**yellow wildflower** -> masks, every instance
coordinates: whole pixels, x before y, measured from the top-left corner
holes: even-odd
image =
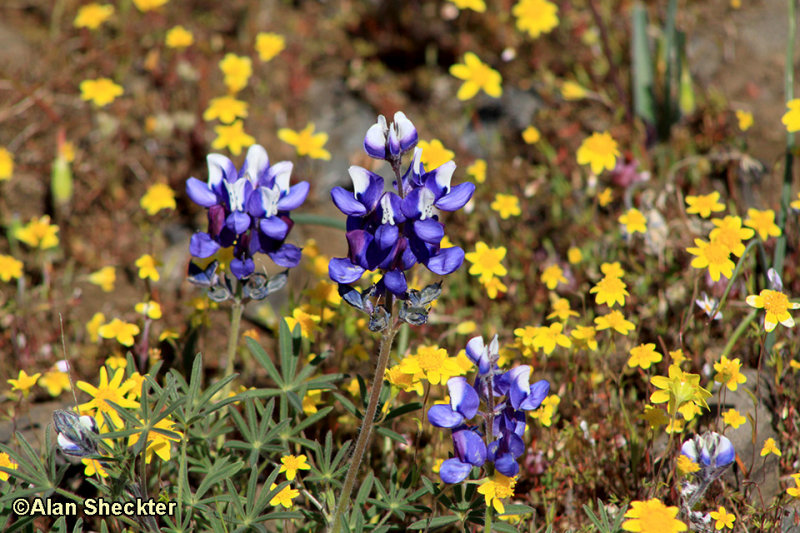
[[[736,110],[735,113],[738,123],[739,129],[743,132],[747,131],[752,125],[754,121],[752,113],[742,110]]]
[[[534,144],[541,139],[541,134],[539,130],[533,125],[529,125],[522,133],[523,139],[526,144]]]
[[[645,234],[647,231],[646,223],[648,219],[636,208],[632,208],[618,218],[618,221],[625,226],[625,229],[628,234],[632,234],[638,232]]]
[[[85,80],[80,83],[81,97],[83,100],[92,101],[97,107],[103,107],[111,103],[119,96],[123,94],[123,88],[107,78],[100,78],[95,80]]]
[[[491,505],[498,513],[503,514],[505,510],[502,500],[504,498],[511,498],[514,494],[514,487],[516,483],[516,476],[512,477],[507,477],[497,471],[492,479],[485,478],[477,489],[480,494],[484,495],[485,499],[485,503],[487,506]]]
[[[559,266],[554,264],[545,268],[541,276],[541,281],[546,285],[549,290],[555,290],[560,283],[567,283],[568,281],[564,275],[563,271]]]
[[[257,34],[255,48],[262,62],[268,62],[280,53],[285,47],[285,40],[283,36],[275,33],[261,32]]]
[[[613,329],[619,333],[627,336],[629,332],[635,329],[635,325],[626,319],[624,315],[618,310],[613,310],[607,314],[599,316],[594,319],[594,323],[598,326],[596,328],[598,331],[608,329]]]
[[[279,472],[286,472],[286,478],[290,481],[295,479],[298,470],[310,470],[311,466],[307,464],[307,456],[303,454],[297,456],[291,455],[281,456],[281,466]]]
[[[102,5],[97,3],[92,3],[81,7],[78,12],[73,22],[74,27],[79,28],[87,28],[93,30],[99,27],[113,15],[115,6],[107,4]]]
[[[471,52],[467,52],[464,56],[464,64],[455,64],[450,67],[450,74],[464,82],[458,91],[456,95],[458,99],[463,101],[471,99],[481,90],[491,97],[498,98],[502,95],[502,78],[500,73],[481,61],[478,56]]]
[[[647,501],[632,501],[630,509],[623,515],[628,519],[622,525],[622,530],[641,533],[675,533],[687,530],[687,526],[681,521],[675,518],[679,511],[677,507],[667,507],[659,500],[654,498]]]
[[[687,211],[686,209],[687,214],[698,214],[704,218],[708,218],[712,212],[717,212],[725,210],[725,205],[719,202],[720,194],[716,190],[706,195],[688,196],[685,199],[688,206]]]
[[[764,443],[760,453],[760,457],[764,457],[772,453],[779,457],[783,455],[780,450],[777,446],[774,438],[770,437]]]
[[[176,206],[174,191],[165,183],[156,183],[151,185],[143,196],[140,201],[140,205],[150,216],[154,215],[163,209],[174,210]]]
[[[142,279],[150,279],[155,282],[159,281],[160,275],[157,270],[158,263],[152,255],[148,254],[144,254],[136,260],[135,265],[138,269],[138,276]]]
[[[782,234],[780,228],[774,223],[775,217],[775,213],[772,209],[760,210],[750,208],[747,212],[748,217],[744,222],[745,225],[755,230],[761,239],[765,241],[770,237],[778,237]]]
[[[328,134],[323,132],[318,133],[314,133],[315,127],[314,123],[309,123],[304,129],[298,132],[287,128],[281,128],[278,132],[278,137],[283,141],[295,147],[299,157],[307,155],[314,159],[330,160],[331,155],[324,147],[328,139]]]
[[[743,416],[736,410],[732,408],[723,413],[723,422],[727,425],[731,426],[733,429],[737,429],[748,420]]]
[[[37,219],[33,218],[28,224],[17,229],[15,233],[15,237],[29,246],[33,248],[38,248],[43,250],[55,247],[59,244],[59,239],[57,235],[59,231],[59,227],[54,224],[50,224],[50,215],[45,215]]]
[[[240,155],[243,148],[247,148],[255,143],[255,138],[245,132],[243,128],[243,123],[240,119],[229,125],[218,125],[214,127],[217,137],[211,144],[212,148],[217,149],[228,148],[233,155]]]
[[[595,132],[583,141],[576,154],[578,164],[584,165],[589,164],[594,174],[600,174],[604,169],[611,170],[615,168],[617,157],[621,156],[616,142],[608,132],[599,133]]]
[[[129,347],[134,344],[134,336],[138,334],[140,330],[138,326],[134,324],[124,322],[115,317],[111,322],[103,325],[98,328],[98,334],[102,337],[108,339],[114,338],[121,344]]]
[[[730,258],[730,249],[721,242],[713,239],[709,243],[698,238],[694,239],[696,247],[690,247],[686,249],[688,253],[696,256],[691,263],[691,267],[700,269],[708,268],[710,277],[714,282],[719,281],[721,275],[729,279],[732,275],[735,265]]]
[[[446,148],[440,140],[433,139],[429,142],[420,139],[418,146],[422,151],[420,159],[426,170],[431,170],[437,168],[446,163],[452,160],[455,154],[450,150]]]
[[[465,253],[465,257],[472,265],[469,270],[470,275],[480,276],[481,281],[488,281],[496,276],[503,276],[507,274],[507,270],[501,263],[506,254],[506,247],[489,248],[484,242],[478,241],[474,252]]]
[[[800,131],[800,98],[796,98],[787,102],[788,111],[782,116],[782,123],[786,126],[788,133]]]
[[[238,92],[247,86],[249,78],[252,74],[252,62],[249,57],[239,56],[229,53],[220,61],[219,66],[224,75],[224,82],[230,92],[234,93]]]
[[[725,356],[722,356],[721,360],[714,364],[714,368],[717,373],[714,377],[715,381],[720,383],[732,391],[736,391],[739,384],[745,383],[747,378],[740,371],[741,363],[738,358],[730,360]]]
[[[800,308],[800,304],[789,302],[788,296],[778,291],[768,289],[764,289],[757,295],[748,295],[745,302],[752,307],[765,309],[764,327],[767,332],[774,330],[778,323],[790,328],[795,326],[795,322],[789,311]]]
[[[113,292],[116,279],[115,267],[111,266],[106,266],[90,274],[88,277],[89,282],[100,287],[103,292]]]
[[[513,216],[519,216],[521,212],[519,200],[515,195],[496,193],[494,201],[489,205],[493,210],[497,212],[502,219],[507,219]]]
[[[473,164],[467,167],[466,171],[468,175],[474,178],[477,183],[484,183],[486,179],[487,164],[485,160],[481,159],[477,159]]]
[[[194,37],[191,31],[187,30],[183,25],[178,25],[168,30],[165,39],[165,43],[168,48],[185,48],[192,45],[194,41]]]
[[[12,386],[12,390],[17,390],[23,392],[23,397],[27,398],[30,390],[37,382],[41,375],[41,373],[36,373],[32,375],[28,375],[24,370],[20,370],[17,379],[8,379],[7,382]]]
[[[4,147],[0,146],[0,182],[10,180],[13,174],[14,164],[13,155]]]
[[[0,254],[0,280],[7,282],[13,279],[19,279],[23,273],[23,263],[15,258],[11,256]]]
[[[630,357],[627,363],[629,367],[633,368],[637,366],[641,367],[643,369],[647,369],[654,363],[660,362],[663,356],[655,350],[655,343],[643,343],[629,350]]]
[[[516,19],[516,25],[519,31],[528,32],[531,38],[538,38],[541,34],[550,32],[559,24],[558,11],[556,5],[548,0],[521,0],[512,8],[512,13]]]

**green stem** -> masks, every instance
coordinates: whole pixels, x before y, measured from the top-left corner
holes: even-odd
[[[292,218],[295,223],[303,225],[316,225],[328,227],[345,231],[346,229],[346,224],[345,220],[337,219],[323,215],[305,214],[297,214],[293,213]]]
[[[758,310],[754,309],[740,323],[726,344],[721,355],[727,357],[730,353],[741,335],[742,335],[749,325],[755,318],[757,316]]]
[[[230,376],[234,370],[234,363],[238,346],[239,334],[244,305],[239,297],[235,297],[231,312],[231,325],[230,336],[228,340],[226,365],[224,377]],[[230,394],[233,382],[231,380],[223,387],[221,399],[227,398]],[[224,443],[224,433],[217,438],[217,449],[221,449]]]
[[[396,322],[396,311],[392,305],[392,316],[389,328],[384,331],[381,340],[377,365],[371,388],[367,409],[365,413],[356,443],[354,451],[336,507],[332,523],[332,533],[338,533],[342,530],[344,515],[350,503],[350,498],[365,451],[369,443],[385,374],[389,359],[391,348],[399,327]]]
[[[778,274],[782,275],[786,248],[786,222],[788,217],[791,198],[793,167],[794,133],[788,132],[786,138],[786,146],[784,172],[781,199],[781,208],[778,218],[777,224],[781,229],[781,235],[777,238],[773,259],[773,267]],[[785,101],[789,103],[793,98],[794,70],[794,54],[796,30],[796,19],[795,6],[796,0],[788,0],[788,32],[784,74],[785,90]],[[765,340],[765,352],[770,353],[775,341],[775,331],[768,333]]]
[[[484,533],[491,533],[492,530],[493,508],[491,504],[486,506],[485,520],[485,524]]]
[[[234,363],[236,356],[239,338],[239,333],[244,305],[239,299],[235,299],[231,311],[231,325],[230,336],[228,340],[226,365],[224,377],[230,376],[234,370]],[[231,381],[224,387],[223,394],[223,398],[227,397],[232,385]]]

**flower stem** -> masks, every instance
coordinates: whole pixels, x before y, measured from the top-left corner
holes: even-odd
[[[486,506],[485,520],[485,524],[484,533],[491,533],[492,529],[493,509],[492,504]]]
[[[234,368],[234,364],[239,338],[239,333],[244,305],[239,299],[235,299],[231,311],[231,326],[230,335],[228,340],[226,366],[224,377],[230,376],[233,372]],[[231,381],[223,388],[223,398],[227,397],[232,385]]]
[[[786,224],[790,209],[791,192],[793,177],[793,158],[795,134],[787,131],[783,181],[781,197],[781,209],[778,215],[777,224],[781,230],[781,235],[777,238],[773,258],[772,266],[780,276],[783,270],[787,242],[786,233]],[[796,0],[788,0],[787,5],[788,31],[784,76],[785,94],[785,103],[793,100],[794,74],[794,54],[796,31],[796,19],[795,6]],[[770,353],[775,341],[775,331],[767,333],[765,344],[765,350]]]
[[[390,351],[396,334],[399,328],[396,322],[396,312],[393,306],[390,326],[383,333],[381,340],[377,365],[371,388],[367,409],[364,416],[348,471],[335,510],[331,529],[332,533],[339,533],[342,529],[343,516],[350,503],[350,498],[365,451],[369,443],[385,374],[388,364]]]

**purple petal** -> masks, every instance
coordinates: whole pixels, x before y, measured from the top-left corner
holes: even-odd
[[[338,283],[349,284],[359,280],[365,271],[365,269],[352,263],[349,258],[332,258],[329,263],[329,277],[334,281]]]
[[[526,399],[520,404],[519,408],[525,410],[533,410],[538,408],[549,393],[550,385],[547,380],[540,380],[530,386],[530,390]]]
[[[510,453],[505,453],[498,456],[494,462],[496,470],[507,477],[515,477],[519,472],[519,466],[514,456]]]
[[[426,185],[434,191],[438,197],[442,191],[447,192],[450,190],[451,179],[456,167],[455,162],[451,160],[432,170],[428,178],[426,178]]]
[[[428,412],[428,418],[431,424],[437,427],[446,428],[453,428],[458,426],[463,423],[464,417],[460,414],[452,410],[449,405],[443,404],[438,404],[431,407]]]
[[[452,436],[456,455],[462,460],[476,466],[480,466],[485,462],[487,453],[486,446],[483,440],[477,433],[465,428],[461,430],[455,430]]]
[[[269,166],[269,158],[267,153],[263,146],[254,144],[248,150],[243,168],[252,184],[257,185],[259,180],[259,179]]]
[[[401,208],[404,215],[409,219],[413,219],[417,218],[422,214],[419,208],[420,200],[421,188],[414,188],[402,201]]]
[[[278,200],[278,209],[281,211],[290,211],[300,206],[305,200],[308,194],[311,185],[305,181],[293,185],[289,190],[289,193]]]
[[[368,155],[376,159],[385,159],[386,155],[386,134],[385,136],[386,125],[385,118],[380,116],[378,122],[370,127],[367,132],[364,141],[364,148]]]
[[[400,143],[398,139],[396,130],[393,125],[389,130],[387,143],[388,151],[391,157],[398,157],[401,153],[401,148]]]
[[[331,191],[331,196],[334,203],[342,212],[350,216],[362,216],[366,214],[367,210],[365,206],[355,198],[355,196],[341,187],[334,187]]]
[[[246,278],[252,274],[255,270],[253,258],[247,258],[243,260],[236,258],[231,260],[230,267],[231,271],[238,279],[242,279]]]
[[[299,264],[302,254],[301,249],[294,245],[285,242],[277,251],[272,252],[268,252],[268,254],[273,261],[278,265],[287,268],[293,268]]]
[[[404,273],[396,270],[390,270],[384,275],[383,280],[388,290],[397,296],[405,293],[407,289],[407,282]]]
[[[444,226],[436,220],[429,218],[415,221],[413,225],[414,231],[419,238],[431,244],[438,245],[444,236]]]
[[[249,228],[251,220],[249,215],[240,211],[233,212],[226,218],[225,225],[227,227],[239,235],[245,232]]]
[[[381,224],[375,232],[375,240],[381,249],[384,250],[395,246],[399,237],[399,232],[398,227],[390,224]]]
[[[451,273],[458,269],[462,264],[464,259],[464,251],[458,247],[450,247],[439,251],[436,255],[430,258],[425,266],[433,272],[440,275],[446,275]]]
[[[223,181],[235,181],[238,177],[235,165],[224,155],[212,153],[207,155],[208,174],[209,172],[208,187],[219,193],[223,192],[222,185]]]
[[[400,146],[402,152],[405,152],[413,148],[418,143],[418,134],[416,129],[413,124],[402,111],[395,112],[393,123],[397,129]]]
[[[716,467],[720,467],[725,466],[733,462],[735,458],[735,450],[730,440],[726,437],[720,435],[720,439],[715,451],[716,458],[715,463]]]
[[[204,258],[212,256],[220,249],[220,245],[215,241],[206,233],[199,232],[194,234],[193,234],[190,240],[190,253],[193,257]]]
[[[466,352],[469,359],[478,366],[479,372],[482,375],[488,372],[489,368],[489,360],[486,354],[486,348],[481,336],[477,336],[469,340],[466,346]]]
[[[437,208],[446,211],[455,211],[463,207],[471,198],[475,190],[475,185],[469,182],[465,182],[453,187],[450,192],[441,197],[434,204]]]
[[[472,469],[472,465],[470,464],[461,462],[458,458],[450,458],[442,463],[439,474],[443,482],[452,484],[461,482],[467,477]]]
[[[357,264],[366,269],[373,269],[369,265],[367,257],[367,253],[374,238],[367,230],[354,230],[346,233],[346,238],[348,242],[348,256],[353,263]]]
[[[465,419],[471,419],[476,415],[479,407],[480,401],[478,394],[475,390],[467,381],[465,377],[453,377],[448,380],[447,385],[450,395],[451,406],[454,410],[463,415]]]
[[[289,230],[289,227],[284,220],[277,216],[273,216],[261,220],[259,226],[261,231],[270,238],[278,240],[283,240],[286,236]]]
[[[289,161],[280,161],[271,166],[261,181],[261,185],[269,186],[270,187],[274,184],[278,185],[279,190],[288,192],[289,188],[290,179],[293,168],[293,163]]]
[[[374,211],[384,192],[384,182],[383,178],[371,172],[361,169],[367,173],[369,179],[367,188],[361,193],[359,193],[360,199],[369,212]]]
[[[529,393],[530,389],[529,378],[531,371],[531,367],[527,365],[520,365],[510,370],[508,374],[510,381],[510,386],[509,395],[512,405],[515,409],[519,409],[521,403],[525,400]]]
[[[207,208],[219,203],[218,197],[209,187],[209,185],[191,176],[186,182],[186,193],[194,203]]]

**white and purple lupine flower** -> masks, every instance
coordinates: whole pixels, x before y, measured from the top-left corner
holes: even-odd
[[[440,244],[444,234],[444,225],[439,221],[438,210],[453,211],[460,209],[468,202],[475,190],[474,184],[467,182],[451,188],[450,183],[456,165],[452,161],[427,173],[420,161],[421,150],[417,148],[411,165],[401,180],[392,182],[396,191],[384,191],[384,179],[376,174],[358,166],[353,166],[348,170],[353,183],[353,193],[336,186],[331,193],[334,204],[347,216],[348,257],[332,259],[329,265],[329,274],[332,280],[344,286],[357,281],[367,271],[381,270],[385,275],[379,283],[379,294],[385,289],[398,296],[404,297],[407,290],[406,271],[419,262],[438,275],[447,275],[460,267],[464,259],[464,251],[458,247],[441,248]],[[370,156],[389,160],[398,173],[402,154],[414,147],[417,141],[416,130],[404,114],[398,112],[391,126],[387,126],[384,116],[379,117],[378,122],[369,129],[363,145]]]
[[[474,385],[470,385],[464,377],[454,377],[449,379],[447,384],[451,403],[431,406],[427,417],[434,426],[451,429],[454,444],[455,456],[443,462],[440,472],[441,479],[448,483],[457,483],[466,478],[473,466],[482,466],[486,459],[493,463],[496,470],[506,476],[513,477],[519,472],[518,458],[524,453],[525,445],[522,438],[526,427],[525,412],[537,409],[549,393],[549,384],[545,379],[529,385],[531,367],[523,364],[501,374],[497,365],[498,344],[496,335],[487,347],[480,336],[472,339],[467,344],[467,355],[478,367],[478,376]],[[486,445],[481,437],[479,426],[467,423],[479,413],[484,420],[484,428],[491,422],[493,441]],[[487,407],[491,388],[493,412],[480,412],[481,399]]]
[[[418,141],[418,135],[415,127],[402,111],[395,112],[393,123],[387,125],[387,121],[383,115],[379,115],[376,123],[368,129],[364,142],[364,147],[368,155],[373,158],[386,160],[399,159],[403,153],[408,151],[415,147]]]
[[[194,202],[208,209],[209,232],[198,232],[193,235],[190,244],[191,256],[202,258],[210,257],[222,248],[234,247],[234,258],[231,262],[231,272],[239,279],[248,278],[254,271],[253,255],[260,252],[268,254],[276,264],[289,268],[296,266],[301,258],[300,248],[284,242],[293,224],[288,212],[298,207],[304,202],[309,190],[309,182],[303,182],[290,186],[290,177],[293,166],[291,162],[283,161],[270,166],[266,150],[261,145],[254,145],[249,148],[243,167],[238,171],[228,158],[220,154],[209,154],[207,158],[209,174],[207,183],[192,177],[186,181],[186,192]]]

